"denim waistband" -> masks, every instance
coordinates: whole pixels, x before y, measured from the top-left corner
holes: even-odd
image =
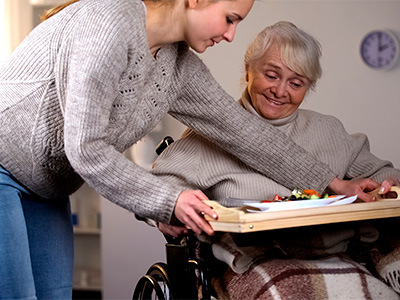
[[[35,194],[31,191],[21,183],[7,170],[1,165],[0,166],[0,185],[9,185],[14,187],[27,194]]]

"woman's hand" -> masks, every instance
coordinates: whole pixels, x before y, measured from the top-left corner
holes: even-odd
[[[214,219],[218,218],[217,214],[211,207],[204,203],[204,200],[209,200],[201,191],[197,190],[188,190],[190,191],[185,191],[180,194],[177,200],[175,208],[175,217],[186,226],[186,228],[193,230],[195,233],[200,234],[204,231],[207,235],[213,235],[214,232],[209,223],[205,220],[203,216],[206,215]]]
[[[396,192],[391,192],[391,187],[394,186],[400,186],[400,182],[399,179],[395,178],[388,178],[382,182],[380,186],[375,192],[375,193],[378,198],[387,199],[394,198],[398,198],[398,193]]]
[[[365,202],[372,202],[378,199],[374,196],[367,193],[372,191],[380,186],[380,184],[370,179],[361,179],[345,180],[341,180],[336,178],[329,184],[329,188],[337,194],[340,195],[340,194],[350,196],[357,195],[357,197]]]
[[[400,181],[398,179],[394,178],[388,178],[387,180],[383,181],[378,192],[380,194],[385,194],[390,191],[391,187],[394,186],[400,186]]]

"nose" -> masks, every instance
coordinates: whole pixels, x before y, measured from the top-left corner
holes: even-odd
[[[286,87],[286,83],[284,81],[278,80],[277,80],[272,90],[276,97],[280,98],[285,96],[287,91]]]
[[[237,25],[235,24],[228,27],[228,28],[223,35],[223,37],[226,41],[230,43],[231,42],[234,40],[235,32],[236,34],[236,29]]]

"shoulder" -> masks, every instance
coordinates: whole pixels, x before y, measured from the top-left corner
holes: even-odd
[[[94,35],[100,35],[104,32],[117,34],[122,31],[122,34],[126,34],[127,31],[133,34],[139,25],[145,26],[145,10],[140,0],[88,0],[84,1],[80,1],[68,6],[51,18],[49,20],[53,18],[68,20],[68,25],[73,26],[77,29],[88,31],[90,30],[94,32]],[[127,34],[125,39],[129,40],[130,36]]]
[[[299,109],[299,116],[298,120],[303,128],[307,128],[316,136],[323,136],[326,138],[336,139],[340,138],[343,142],[347,141],[353,143],[366,144],[369,148],[369,144],[368,137],[363,133],[354,133],[350,134],[346,129],[343,123],[337,117],[330,115],[324,114],[310,110]]]
[[[340,128],[344,128],[343,123],[336,117],[331,115],[325,114],[320,113],[312,110],[302,109],[298,109],[299,115],[298,120],[300,120],[303,122],[310,124],[329,126],[339,126]]]
[[[145,19],[145,10],[141,0],[88,0],[84,1],[79,1],[72,5],[68,6],[65,10],[71,9],[73,11],[78,11],[78,10],[87,12],[87,17],[89,17],[100,13],[104,13],[104,15],[126,15],[128,14],[133,16],[140,17]]]

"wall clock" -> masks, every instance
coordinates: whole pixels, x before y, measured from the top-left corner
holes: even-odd
[[[388,30],[375,30],[368,33],[364,36],[362,40],[360,49],[361,53],[361,57],[364,63],[369,67],[373,69],[380,70],[387,70],[395,66],[399,60],[400,52],[400,48],[398,39],[395,34]]]

